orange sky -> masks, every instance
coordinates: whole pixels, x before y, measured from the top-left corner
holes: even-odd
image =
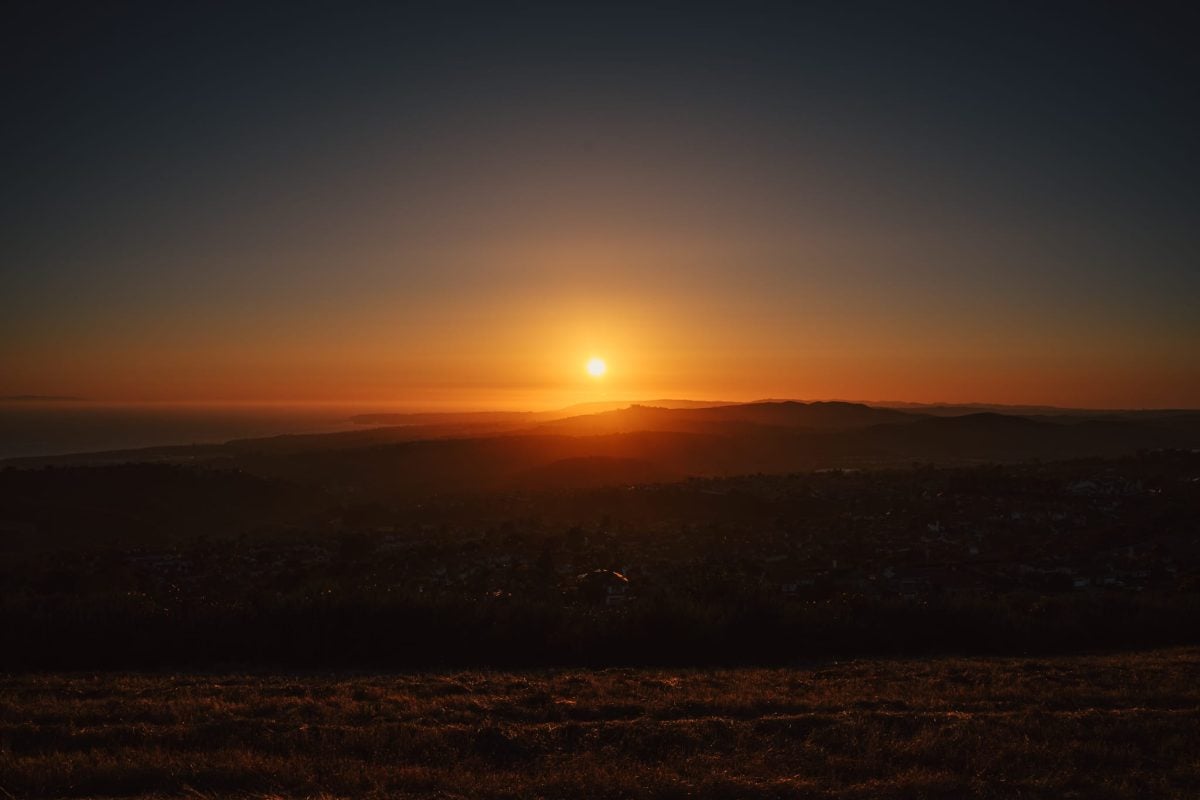
[[[1157,308],[1103,286],[1065,291],[1061,281],[1041,275],[951,271],[936,265],[878,269],[878,260],[899,258],[865,234],[851,245],[831,230],[762,245],[757,232],[733,227],[694,242],[664,234],[662,242],[613,226],[604,237],[580,232],[574,240],[534,226],[527,241],[477,239],[471,248],[426,246],[415,252],[384,240],[371,251],[340,253],[333,244],[307,259],[355,259],[343,269],[300,267],[287,280],[262,280],[254,252],[229,254],[243,268],[187,280],[148,273],[139,284],[81,283],[66,297],[48,297],[59,313],[28,317],[20,331],[0,341],[0,394],[61,394],[115,401],[304,402],[394,403],[407,407],[546,408],[596,399],[688,398],[746,400],[768,397],[1049,404],[1083,407],[1200,407],[1200,348],[1194,347],[1196,322],[1172,302]],[[592,355],[606,358],[611,371],[600,381],[585,375],[584,364]],[[935,245],[954,264],[953,242]],[[913,241],[917,253],[935,243]]]
[[[733,400],[776,398],[995,402],[1097,407],[1200,406],[1195,353],[1166,335],[1151,349],[1145,339],[1116,328],[1102,339],[1080,336],[1026,319],[912,318],[857,297],[858,308],[837,308],[837,298],[788,293],[768,305],[756,293],[742,297],[732,288],[692,292],[682,285],[623,302],[620,296],[544,294],[457,297],[423,309],[402,303],[391,313],[385,298],[363,299],[349,319],[334,310],[246,320],[227,315],[223,326],[196,325],[194,320],[157,320],[146,331],[60,331],[40,348],[7,353],[1,393],[69,394],[114,401],[322,402],[388,404],[417,408],[546,408],[599,399],[693,398]],[[600,380],[587,375],[584,366],[592,355],[605,358],[610,371]],[[1005,330],[1005,322],[1029,326],[1020,336]]]

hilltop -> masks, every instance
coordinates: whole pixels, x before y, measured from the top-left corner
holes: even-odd
[[[830,468],[897,466],[917,461],[954,464],[1129,455],[1141,450],[1200,447],[1200,412],[1115,412],[1019,415],[987,411],[945,416],[845,402],[764,401],[740,404],[711,405],[671,401],[683,407],[636,405],[597,411],[591,406],[563,409],[547,418],[516,412],[403,415],[409,422],[341,432],[232,440],[223,444],[163,447],[55,457],[10,459],[0,465],[19,468],[161,462],[237,469],[251,475],[321,487],[337,486],[375,498],[537,486],[602,485],[762,472],[775,473]]]

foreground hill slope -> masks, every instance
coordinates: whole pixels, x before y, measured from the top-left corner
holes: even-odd
[[[384,675],[117,674],[9,676],[0,681],[0,728],[7,738],[0,762],[6,793],[23,797],[341,797],[445,796],[469,799],[527,797],[839,798],[1192,797],[1200,793],[1200,695],[1194,676],[1200,668],[1200,651],[1185,649],[1127,654],[1045,658],[903,660],[821,662],[790,669],[449,672]]]

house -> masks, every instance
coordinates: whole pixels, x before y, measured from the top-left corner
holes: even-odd
[[[585,601],[612,606],[621,604],[629,598],[630,581],[625,575],[614,570],[598,569],[581,574],[576,577],[575,588],[579,597]]]

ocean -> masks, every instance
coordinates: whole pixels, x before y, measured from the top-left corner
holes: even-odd
[[[0,403],[0,459],[22,457],[58,455],[170,445],[221,443],[232,439],[291,434],[332,432],[360,428],[348,419],[354,414],[375,410],[371,408],[317,405],[308,406],[132,404],[117,405],[82,402],[62,402],[42,403]]]

